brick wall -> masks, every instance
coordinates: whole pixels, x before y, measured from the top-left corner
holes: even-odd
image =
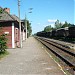
[[[0,23],[1,27],[0,31],[0,35],[4,33],[6,34],[6,35],[7,40],[8,38],[7,43],[8,48],[12,48],[12,23],[10,22],[6,23],[5,21],[4,23]]]

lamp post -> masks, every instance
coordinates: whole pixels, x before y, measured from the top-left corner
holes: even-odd
[[[25,40],[27,40],[27,17],[25,12],[25,23],[26,33],[25,37],[26,35]],[[30,12],[27,13],[32,13],[32,11],[30,11],[34,8],[29,8]]]
[[[20,31],[19,35],[20,41],[20,48],[22,48],[22,43],[21,32],[21,25],[20,14],[20,0],[18,0],[18,9],[19,21],[19,27]]]
[[[25,37],[26,35],[25,40],[27,40],[27,22],[26,13],[25,15],[25,23],[26,33]]]

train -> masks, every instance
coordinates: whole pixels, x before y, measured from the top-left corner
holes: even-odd
[[[57,29],[52,30],[49,32],[45,32],[43,31],[39,32],[38,31],[36,35],[41,37],[52,38],[75,38],[75,24],[74,26],[68,27]]]

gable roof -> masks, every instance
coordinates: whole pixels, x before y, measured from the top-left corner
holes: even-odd
[[[15,15],[11,15],[13,18],[19,22],[19,18]]]
[[[3,12],[1,13],[0,14],[0,22],[9,21],[15,21],[19,22],[19,18],[17,16],[13,15],[11,15],[5,11],[4,12],[3,8],[0,7],[1,10],[2,8]]]

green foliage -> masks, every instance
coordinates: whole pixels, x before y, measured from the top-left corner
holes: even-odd
[[[3,12],[3,11],[0,7],[0,14],[4,13]],[[2,17],[1,15],[0,18]]]
[[[7,48],[6,43],[7,45],[7,39],[5,34],[2,34],[0,37],[0,52],[4,52]]]
[[[67,27],[74,26],[74,24],[67,23],[67,22],[66,20],[64,24],[62,24],[61,21],[60,23],[58,19],[55,23],[55,29],[63,28]]]
[[[72,26],[74,24],[67,23],[67,22],[66,20],[62,27],[63,28]]]
[[[64,24],[62,23],[58,20],[57,20],[54,25],[54,27],[51,27],[51,25],[49,25],[44,28],[44,32],[50,32],[51,30],[55,30],[61,28],[70,27],[71,26],[75,26],[74,24],[67,23],[67,22],[66,20]]]
[[[4,57],[10,53],[7,51],[2,51],[4,52],[0,52],[0,59]]]
[[[62,27],[61,21],[60,23],[58,19],[55,23],[55,29],[58,29]]]
[[[32,32],[31,23],[29,23],[28,19],[27,21],[27,32],[28,36],[26,37],[29,37],[30,36]]]
[[[53,29],[52,28],[50,24],[48,27],[47,25],[44,29],[44,32],[49,32]]]
[[[3,11],[0,7],[0,15]]]

